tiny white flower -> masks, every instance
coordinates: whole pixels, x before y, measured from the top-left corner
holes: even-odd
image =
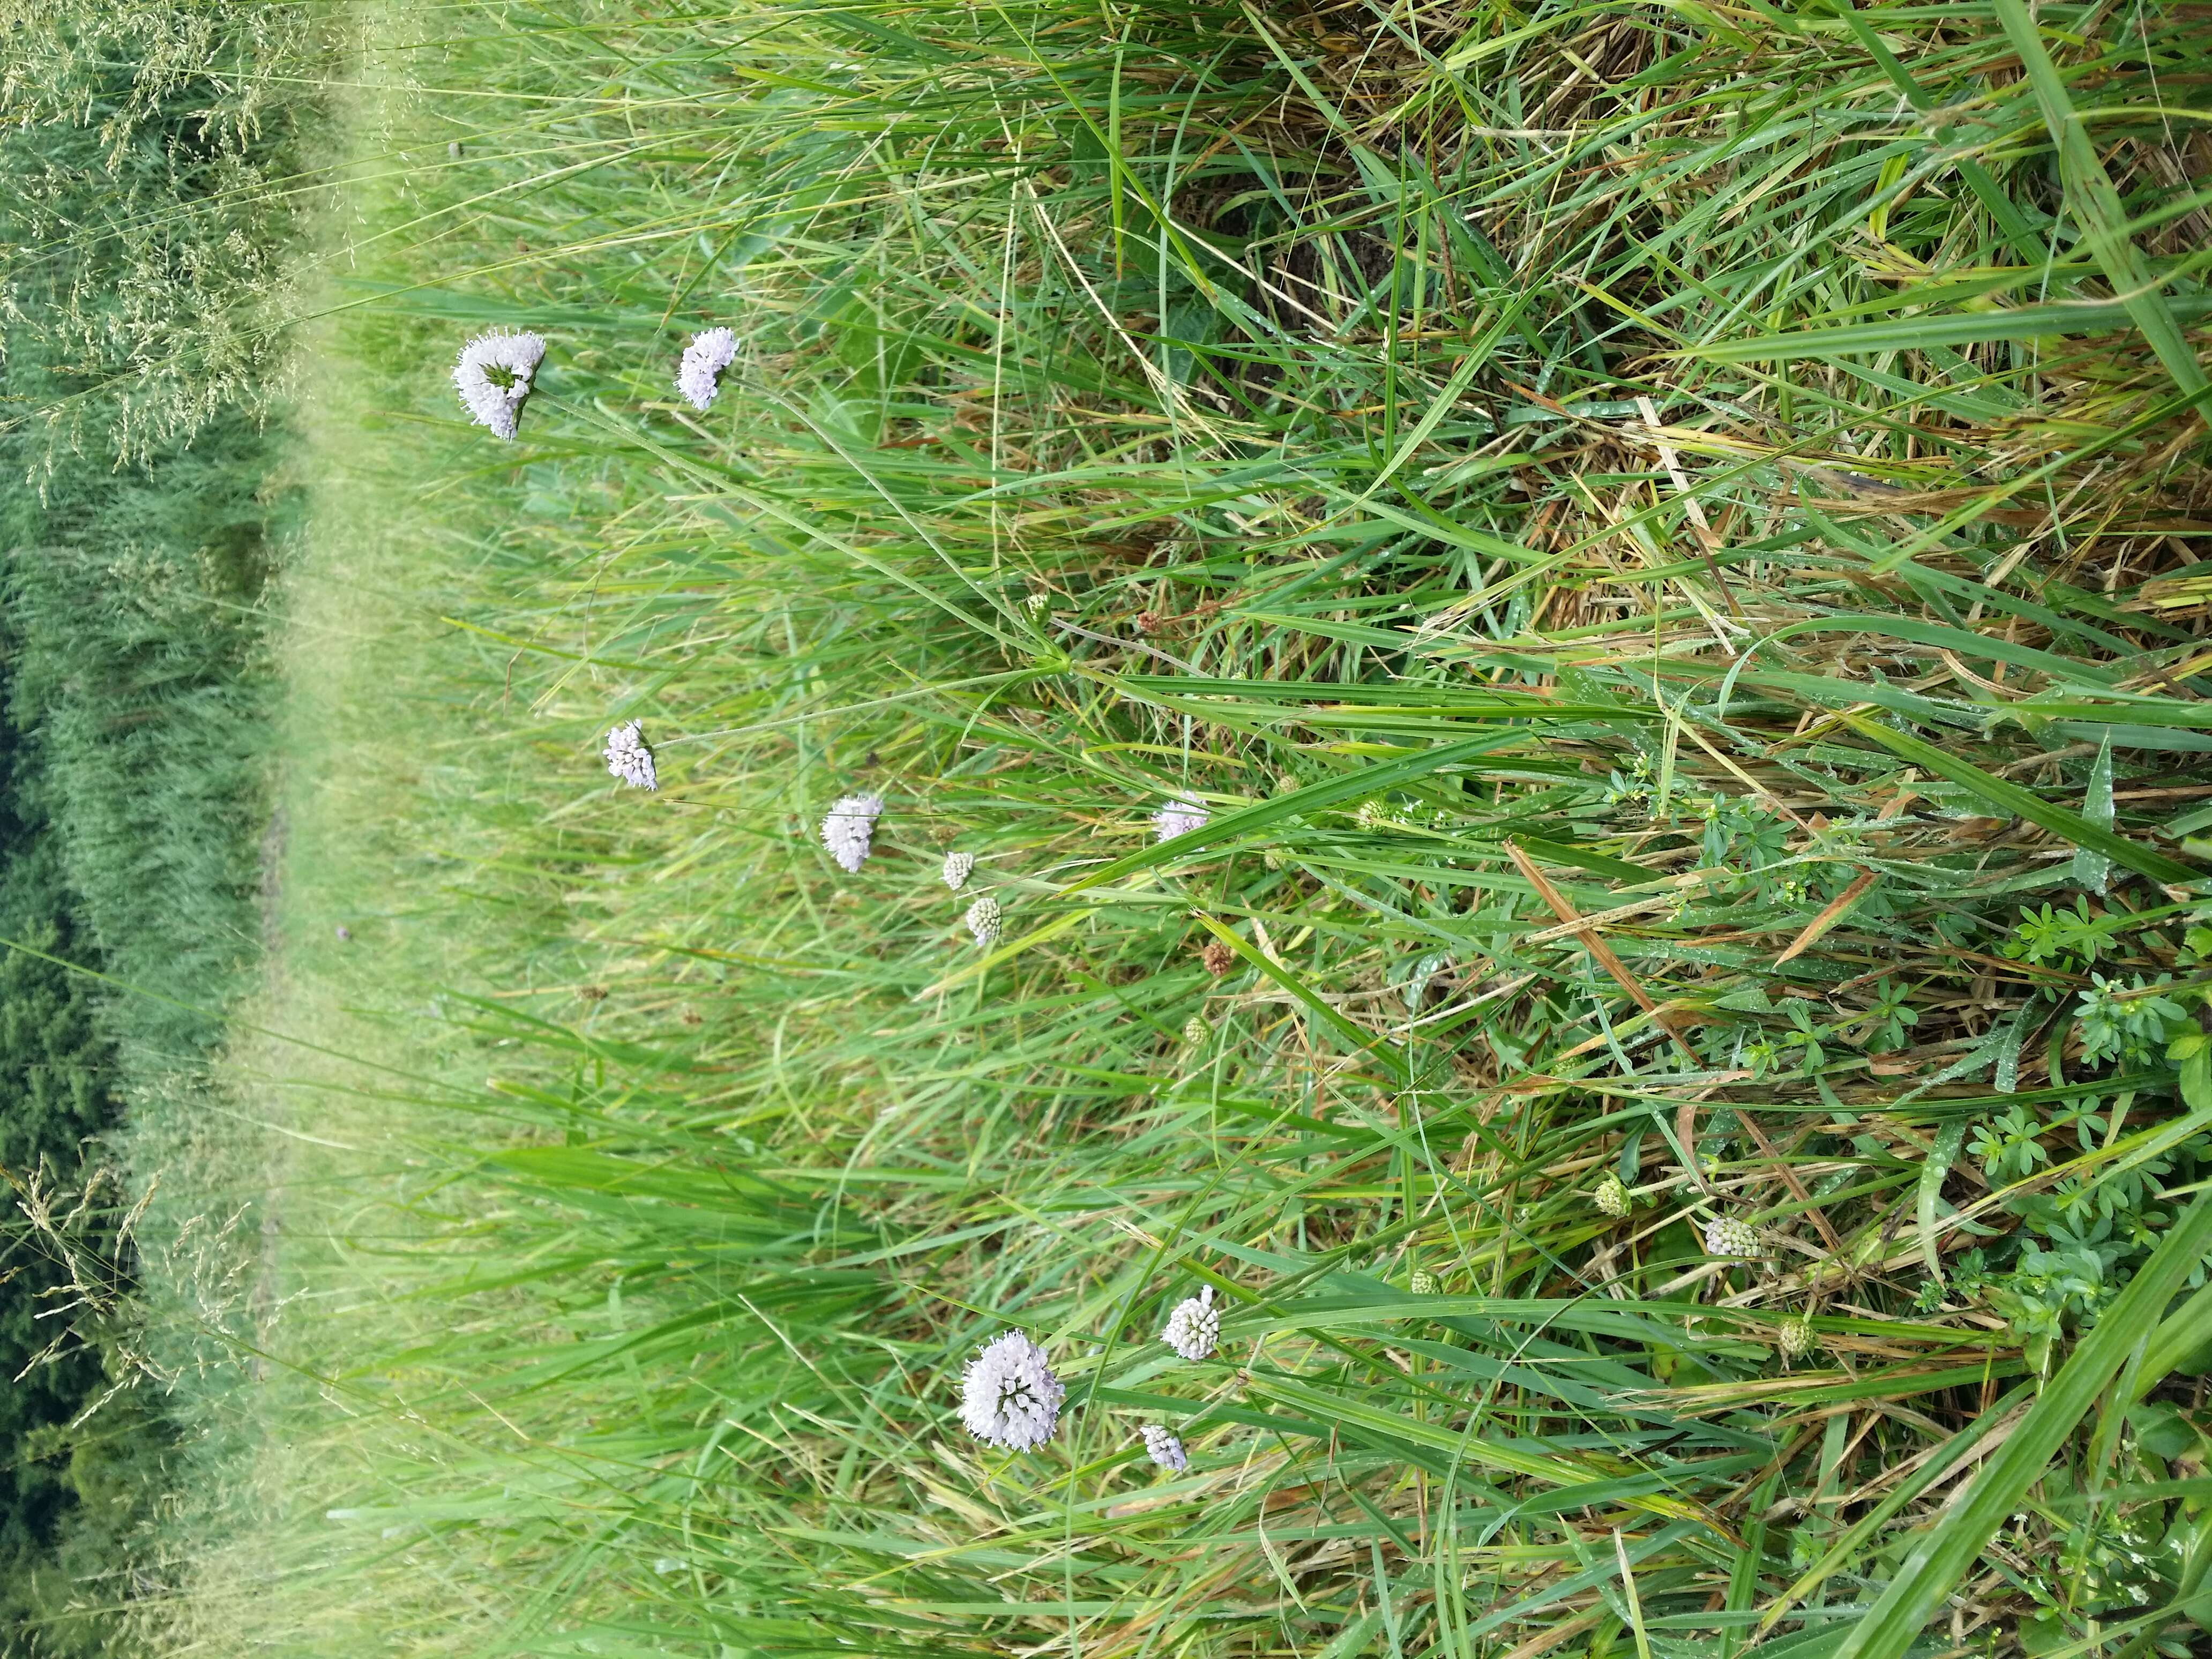
[[[883,799],[869,793],[839,798],[823,820],[820,831],[822,842],[837,864],[848,873],[856,873],[870,854],[873,825],[884,809]]]
[[[1599,1182],[1592,1194],[1592,1202],[1602,1215],[1616,1219],[1627,1216],[1631,1206],[1630,1194],[1616,1174],[1608,1172]]]
[[[1211,1030],[1202,1017],[1194,1014],[1185,1022],[1182,1034],[1183,1042],[1193,1048],[1202,1046],[1211,1038]]]
[[[1208,822],[1209,812],[1204,805],[1187,796],[1177,796],[1154,813],[1153,817],[1158,841],[1164,842],[1204,828]]]
[[[544,339],[533,332],[493,329],[468,342],[460,351],[451,376],[457,392],[473,421],[509,441],[516,436],[520,411],[546,349]]]
[[[963,1376],[961,1419],[970,1432],[988,1443],[1009,1449],[1029,1450],[1042,1446],[1053,1437],[1066,1390],[1052,1371],[1045,1352],[1021,1332],[1007,1332],[983,1347],[968,1364]]]
[[[942,880],[950,890],[957,891],[964,885],[972,873],[975,862],[974,854],[955,850],[945,854],[942,869]]]
[[[1817,1344],[1817,1336],[1808,1317],[1802,1316],[1784,1322],[1778,1333],[1778,1346],[1785,1357],[1796,1358],[1811,1352]]]
[[[1213,1354],[1218,1340],[1219,1312],[1212,1304],[1213,1289],[1206,1285],[1199,1296],[1185,1299],[1172,1310],[1159,1339],[1187,1361],[1200,1362]]]
[[[1156,1466],[1180,1474],[1188,1468],[1188,1455],[1179,1437],[1163,1425],[1146,1425],[1140,1429],[1147,1455]]]
[[[736,358],[738,341],[728,327],[714,327],[695,334],[682,355],[677,382],[679,392],[696,409],[703,412],[714,404],[719,388],[719,377]]]
[[[964,920],[978,946],[987,948],[997,943],[1000,935],[1002,922],[1001,908],[996,900],[987,895],[977,898],[966,912]]]
[[[642,738],[640,723],[634,720],[616,726],[609,732],[603,754],[609,774],[631,787],[652,790],[657,789],[657,772],[653,755]]]
[[[1756,1257],[1760,1252],[1757,1234],[1748,1224],[1732,1217],[1719,1217],[1709,1221],[1705,1231],[1705,1247],[1709,1255],[1741,1258]]]

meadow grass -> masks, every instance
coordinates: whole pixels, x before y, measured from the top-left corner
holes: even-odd
[[[282,948],[261,1010],[239,1027],[230,1127],[146,1115],[139,1166],[199,1171],[193,1200],[149,1213],[149,1356],[204,1447],[144,1630],[167,1652],[1670,1655],[2184,1652],[2203,1638],[2211,1096],[2194,832],[2204,815],[2203,496],[2202,21],[2184,8],[1510,5],[1327,9],[611,5],[400,7],[368,17],[322,318],[304,338],[311,529],[289,584]],[[1069,1391],[1059,1438],[1030,1456],[980,1448],[952,1415],[964,1359],[1009,1328],[1044,1343]],[[512,447],[465,424],[445,376],[459,343],[488,325],[536,329],[550,344]],[[816,839],[830,803],[865,789],[886,800],[870,860],[848,876]],[[711,411],[675,395],[683,341],[724,323],[742,343]],[[1219,1353],[1188,1364],[1155,1340],[1170,1307],[1206,1284],[1226,1309]],[[660,788],[615,787],[598,745],[640,720]],[[1178,796],[1207,806],[1204,829],[1158,843],[1151,815]],[[266,1194],[273,1246],[203,1194]],[[1151,1467],[1143,1424],[1182,1435],[1188,1471]],[[978,895],[1003,908],[990,949],[961,921]]]

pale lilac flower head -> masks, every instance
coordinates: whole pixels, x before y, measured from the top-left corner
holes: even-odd
[[[652,790],[657,789],[657,774],[653,755],[642,739],[640,722],[634,720],[616,726],[609,732],[603,754],[609,774],[631,787]]]
[[[987,895],[977,898],[966,912],[964,920],[979,947],[988,948],[996,944],[1000,939],[1002,927],[1002,909],[996,900]]]
[[[839,798],[824,817],[820,830],[823,843],[837,864],[848,873],[856,873],[870,854],[873,825],[884,810],[883,799],[870,793]]]
[[[1180,1474],[1188,1469],[1188,1455],[1179,1437],[1162,1425],[1146,1425],[1140,1429],[1147,1455],[1156,1466]]]
[[[714,327],[696,333],[683,353],[676,384],[680,392],[695,408],[703,412],[712,406],[718,392],[720,374],[734,361],[738,349],[738,340],[728,327]]]
[[[1159,1339],[1187,1361],[1202,1361],[1212,1354],[1218,1342],[1219,1312],[1212,1304],[1213,1289],[1206,1285],[1199,1296],[1185,1299],[1172,1310]]]
[[[1188,796],[1177,796],[1152,815],[1158,840],[1163,842],[1204,828],[1208,822],[1209,813],[1204,805]]]
[[[1744,1258],[1755,1257],[1760,1253],[1757,1233],[1749,1224],[1735,1218],[1718,1217],[1709,1221],[1705,1231],[1705,1243],[1707,1253],[1716,1255]]]
[[[949,889],[957,892],[965,884],[973,872],[975,860],[973,854],[955,850],[945,854],[941,873],[944,883]]]
[[[1050,1368],[1046,1352],[1021,1332],[1007,1332],[988,1345],[969,1363],[963,1376],[961,1419],[971,1433],[987,1443],[1013,1450],[1033,1450],[1052,1439],[1066,1391]]]
[[[493,329],[477,336],[462,349],[451,375],[457,392],[473,421],[509,441],[516,436],[520,412],[546,349],[544,338],[533,332]]]

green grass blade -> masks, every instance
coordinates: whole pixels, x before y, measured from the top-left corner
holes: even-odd
[[[1837,1659],[1900,1659],[1939,1613],[1953,1587],[1973,1565],[1985,1547],[2131,1354],[2151,1335],[2172,1297],[2212,1251],[2212,1194],[2196,1200],[2041,1394],[2021,1423],[1960,1498],[1925,1530],[1897,1576],[1838,1651]]]

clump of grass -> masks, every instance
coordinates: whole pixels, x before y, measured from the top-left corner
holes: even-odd
[[[2203,1386],[2211,1117],[2199,863],[2203,597],[2188,569],[2204,484],[2195,224],[2205,157],[2170,133],[2166,93],[2203,66],[2179,14],[2015,9],[1990,12],[1506,9],[1006,15],[949,8],[720,14],[459,10],[391,57],[427,94],[397,127],[338,346],[377,388],[349,489],[390,505],[397,552],[454,625],[397,706],[416,763],[343,842],[385,855],[390,949],[367,986],[449,985],[444,1012],[495,1073],[481,1091],[410,1066],[397,1136],[330,1160],[279,1346],[320,1384],[280,1407],[313,1470],[251,1537],[252,1604],[225,1599],[226,1553],[164,1614],[330,1651],[400,1623],[420,1651],[601,1646],[1564,1654],[2185,1650],[2201,1627]],[[544,332],[530,427],[490,472],[421,364],[487,324]],[[952,1431],[963,1362],[1010,1327],[1054,1353],[1067,1412],[1048,1447],[986,1456]],[[710,412],[669,395],[672,343],[720,316],[746,329]],[[589,756],[611,719],[653,730],[660,793],[609,790]],[[854,790],[896,794],[862,863],[830,869],[817,830]],[[1005,933],[979,953],[938,872],[956,846],[988,873]],[[1152,1340],[1196,1280],[1221,1308],[1218,1352],[1185,1363]],[[1143,1426],[1176,1436],[1188,1468],[1157,1474]],[[1208,810],[1161,839],[1164,799]]]

